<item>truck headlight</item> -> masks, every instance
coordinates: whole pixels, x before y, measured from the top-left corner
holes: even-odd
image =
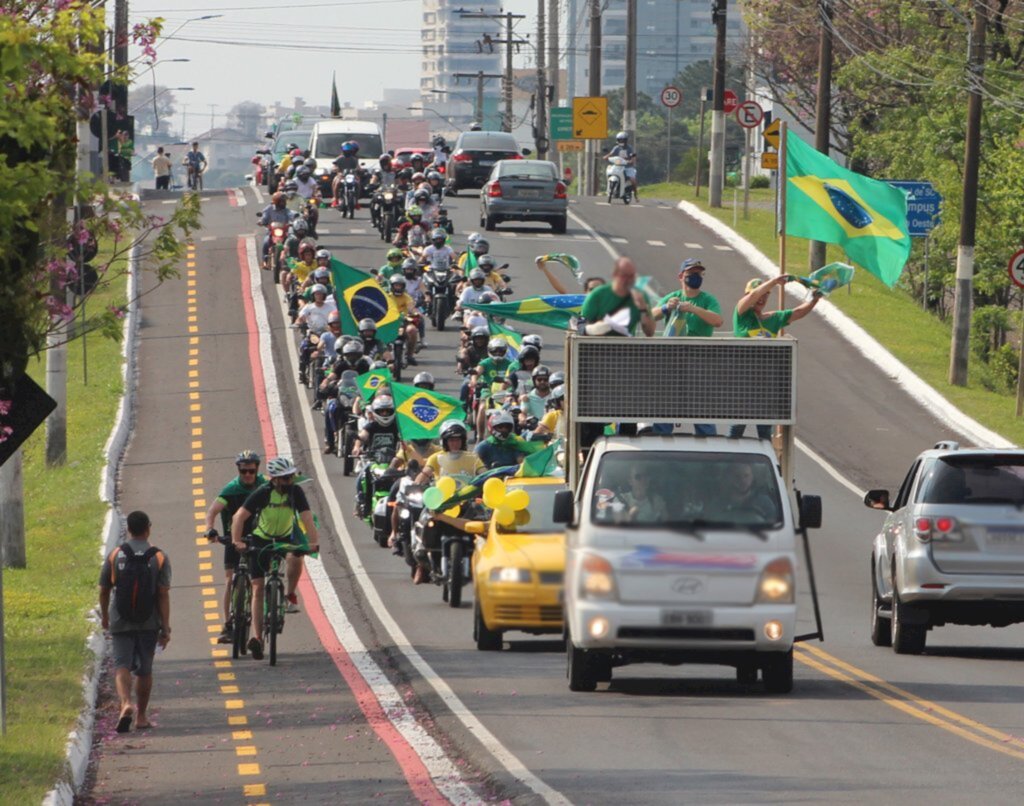
[[[530,570],[511,567],[496,567],[491,569],[489,576],[490,582],[513,583],[528,583],[532,581]]]
[[[616,597],[616,589],[613,569],[609,561],[597,555],[587,554],[582,558],[579,588],[580,596],[586,598],[610,599]]]
[[[789,604],[794,602],[794,577],[792,563],[788,558],[778,558],[767,564],[760,575],[756,600],[757,604]]]

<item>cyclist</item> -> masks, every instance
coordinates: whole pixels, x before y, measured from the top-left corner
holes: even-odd
[[[200,182],[200,176],[206,169],[207,165],[207,161],[204,155],[199,149],[199,145],[198,141],[191,142],[191,150],[186,152],[182,160],[181,164],[187,167],[188,186],[190,189],[198,186]]]
[[[271,459],[266,468],[271,480],[253,492],[236,512],[232,520],[232,541],[237,551],[245,551],[246,523],[253,517],[255,522],[250,535],[254,538],[249,566],[252,583],[252,608],[253,634],[247,645],[255,661],[263,658],[262,630],[263,616],[264,578],[270,566],[270,553],[264,550],[272,542],[295,543],[296,520],[300,521],[308,539],[308,551],[318,552],[319,535],[305,493],[294,483],[298,471],[290,459],[282,456]],[[298,612],[296,590],[302,571],[302,557],[293,552],[287,555],[285,597],[289,605],[288,612]]]
[[[261,458],[254,450],[243,450],[236,456],[235,463],[238,473],[237,477],[224,486],[206,513],[206,529],[205,536],[211,543],[220,537],[215,524],[216,516],[220,515],[223,532],[226,537],[230,537],[233,517],[251,493],[266,482],[266,478],[259,472]],[[227,541],[224,545],[224,564],[226,588],[223,599],[224,624],[217,642],[222,644],[231,643],[232,637],[232,626],[230,622],[230,595],[233,578],[238,563],[239,555],[233,543]],[[253,522],[250,518],[242,529],[247,533],[252,530]]]

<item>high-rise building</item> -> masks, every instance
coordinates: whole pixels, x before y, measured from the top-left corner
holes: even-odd
[[[713,59],[716,34],[709,0],[637,0],[637,90],[654,98],[688,65]],[[626,0],[606,0],[602,14],[601,92],[623,87],[625,82],[626,44]],[[588,61],[590,6],[589,0],[569,0],[567,29],[570,33],[567,54],[575,95],[586,95],[588,91]],[[744,30],[738,0],[727,0],[727,53],[731,60],[742,58]]]
[[[476,82],[472,79],[455,80],[454,73],[476,73],[495,74],[503,71],[504,53],[503,45],[486,45],[485,34],[494,39],[502,39],[501,21],[487,18],[465,18],[464,13],[497,14],[501,12],[501,0],[474,0],[468,3],[461,0],[422,0],[422,55],[420,85],[421,105],[442,117],[456,117],[466,119],[472,115],[476,96]],[[501,92],[501,80],[491,79],[485,85],[486,106],[492,106]]]

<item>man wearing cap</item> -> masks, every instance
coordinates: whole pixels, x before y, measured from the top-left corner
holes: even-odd
[[[664,296],[652,310],[653,318],[657,321],[666,319],[663,336],[711,337],[716,327],[722,326],[723,318],[718,300],[708,292],[701,290],[705,269],[699,259],[689,258],[681,262],[678,272],[681,288]],[[718,433],[715,424],[694,424],[694,433],[699,436],[714,436]],[[672,425],[668,423],[655,423],[652,429],[657,433],[672,434]]]
[[[817,289],[812,293],[811,297],[793,309],[781,309],[766,315],[764,311],[771,290],[795,279],[792,275],[781,274],[767,281],[756,278],[749,281],[745,288],[744,295],[738,302],[734,311],[733,323],[735,337],[766,338],[775,338],[783,328],[804,317],[814,309],[822,295]],[[763,439],[771,439],[771,425],[757,425],[758,438]],[[746,429],[746,425],[733,425],[730,430],[730,437],[735,438],[742,437]]]

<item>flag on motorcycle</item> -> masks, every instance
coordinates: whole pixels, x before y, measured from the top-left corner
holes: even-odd
[[[442,423],[453,416],[462,412],[462,402],[455,398],[436,392],[401,383],[391,383],[391,389],[394,400],[399,432],[403,440],[424,439],[436,438]]]
[[[527,298],[513,302],[478,304],[464,302],[463,307],[493,316],[549,326],[558,329],[564,329],[568,327],[571,319],[579,315],[585,295],[579,294],[569,295],[547,295]]]
[[[558,463],[557,458],[557,451],[561,444],[561,440],[556,440],[542,450],[530,455],[526,456],[515,475],[518,477],[531,478],[560,475],[564,475],[564,471]]]
[[[549,262],[557,262],[569,268],[576,280],[583,286],[584,280],[580,262],[575,256],[565,253],[551,253],[543,256],[543,260]]]
[[[341,107],[336,84],[336,73],[332,73],[332,83],[331,100],[330,105],[331,109],[330,114],[332,118],[337,118],[341,117]]]
[[[393,387],[393,378],[389,369],[385,367],[359,375],[356,380],[361,394],[364,399],[369,402],[381,387]]]
[[[478,267],[478,261],[476,256],[472,249],[468,249],[465,254],[465,258],[462,266],[464,274],[468,276],[469,272]]]
[[[392,299],[371,275],[347,265],[336,259],[331,258],[331,271],[343,334],[358,336],[358,321],[368,318],[375,322],[377,327],[377,339],[386,345],[397,338],[400,330],[400,314]],[[339,300],[337,290],[342,292]]]
[[[522,335],[517,332],[498,323],[488,317],[488,327],[491,339],[500,338],[505,342],[508,348],[507,356],[510,361],[516,360],[521,349]]]
[[[885,182],[869,178],[842,167],[795,136],[789,135],[786,140],[786,172],[787,182],[785,234],[841,245],[852,261],[860,265],[891,287],[895,285],[910,254],[911,241],[907,228],[907,201],[905,192]]]

